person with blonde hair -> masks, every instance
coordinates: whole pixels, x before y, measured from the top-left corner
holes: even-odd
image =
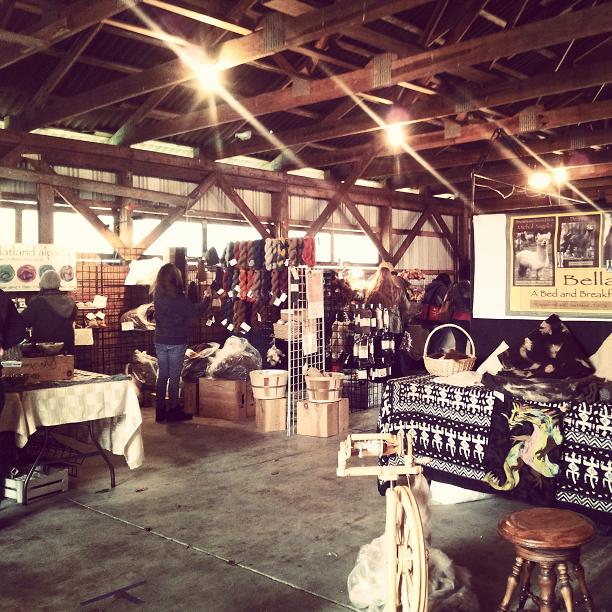
[[[189,420],[192,416],[179,410],[178,401],[180,377],[188,341],[189,324],[191,320],[208,312],[211,305],[211,297],[207,296],[202,302],[194,305],[185,297],[183,279],[180,270],[173,264],[169,263],[160,267],[155,283],[152,288],[156,327],[155,332],[155,346],[159,369],[156,387],[156,422]],[[168,406],[166,406],[166,389],[168,389]]]

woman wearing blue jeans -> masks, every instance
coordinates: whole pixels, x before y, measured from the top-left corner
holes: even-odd
[[[198,304],[194,305],[184,295],[183,279],[179,270],[175,265],[169,263],[162,266],[158,273],[153,291],[156,327],[155,334],[155,346],[159,369],[156,387],[156,422],[189,420],[192,416],[180,410],[178,406],[179,384],[185,353],[188,343],[188,328],[190,320],[209,311],[212,299],[208,296]],[[166,405],[166,387],[169,395],[168,407]]]

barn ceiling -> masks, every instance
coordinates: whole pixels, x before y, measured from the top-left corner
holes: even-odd
[[[96,1],[4,0],[0,12],[0,112],[9,128],[26,132],[48,126],[106,135],[110,144],[127,145],[155,139],[196,147],[202,159],[217,160],[239,155],[256,156],[277,171],[314,166],[337,180],[376,179],[393,188],[409,187],[430,192],[468,193],[471,171],[486,155],[488,173],[509,181],[521,181],[526,167],[511,160],[518,157],[533,167],[535,154],[544,164],[568,166],[570,179],[589,196],[605,195],[611,187],[612,99],[612,9],[605,0],[339,0],[335,2],[292,0],[237,1],[103,0]],[[399,124],[406,140],[402,146],[390,146],[384,127]],[[486,144],[498,127],[513,137]],[[210,87],[215,78],[210,66],[219,68],[220,89]]]

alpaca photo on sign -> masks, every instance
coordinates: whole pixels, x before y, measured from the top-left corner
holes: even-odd
[[[554,279],[553,238],[555,230],[555,219],[551,217],[541,218],[514,219],[512,231],[513,264],[513,285],[518,286],[554,286]]]
[[[557,266],[565,268],[588,267],[599,267],[600,263],[599,256],[599,246],[601,231],[601,214],[587,214],[585,215],[576,215],[560,216],[559,221],[559,229],[557,249]]]

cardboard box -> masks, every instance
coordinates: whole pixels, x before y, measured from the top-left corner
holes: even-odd
[[[57,355],[53,356],[28,358],[22,358],[20,367],[5,366],[2,371],[2,376],[6,378],[25,375],[26,376],[25,383],[29,385],[44,382],[64,380],[69,380],[73,378],[74,372],[74,355]]]
[[[255,415],[255,404],[250,383],[240,380],[225,380],[209,378],[199,378],[198,416],[232,420],[241,420]]]
[[[182,393],[183,403],[183,411],[189,414],[197,414],[198,410],[198,382],[183,381]]]
[[[286,429],[286,421],[287,399],[288,398],[267,399],[256,399],[256,405],[255,422],[257,430],[262,432],[283,431]]]
[[[347,397],[334,402],[319,402],[301,401],[297,403],[297,434],[318,437],[328,437],[336,435],[348,429],[348,414],[349,410]]]

